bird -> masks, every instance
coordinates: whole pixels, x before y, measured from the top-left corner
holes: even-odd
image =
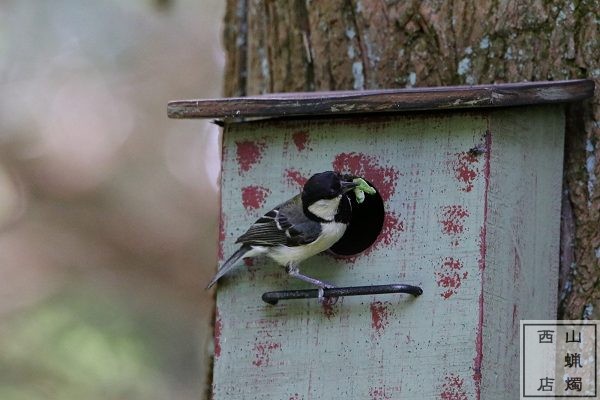
[[[240,248],[226,260],[206,288],[211,288],[218,280],[233,269],[240,259],[265,255],[286,269],[287,273],[293,277],[317,286],[321,297],[325,288],[331,288],[335,286],[303,274],[299,271],[299,263],[330,248],[343,236],[352,218],[352,201],[347,194],[359,185],[354,176],[333,171],[327,171],[313,174],[305,183],[301,193],[278,205],[254,222],[244,234],[237,238],[236,244],[240,244]]]

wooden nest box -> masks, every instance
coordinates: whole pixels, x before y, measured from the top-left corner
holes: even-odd
[[[496,399],[519,398],[519,320],[556,318],[565,103],[592,97],[593,82],[581,80],[476,86],[340,92],[275,94],[255,97],[170,102],[170,118],[218,118],[224,124],[222,153],[220,259],[235,251],[234,240],[264,212],[298,192],[307,178],[318,171],[335,170],[362,176],[377,188],[384,206],[383,227],[356,249],[346,246],[335,255],[322,253],[301,264],[304,273],[343,286],[402,282],[423,287],[422,297],[388,294],[341,298],[320,303],[314,299],[281,302],[274,306],[261,302],[263,291],[306,287],[268,259],[249,262],[218,285],[213,386],[214,399],[417,399]]]

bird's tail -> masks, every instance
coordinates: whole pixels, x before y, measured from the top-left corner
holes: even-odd
[[[250,246],[246,245],[242,245],[233,255],[226,260],[207,286],[206,289],[210,289],[220,278],[231,270],[235,265],[237,261],[245,256],[248,252],[252,250]]]

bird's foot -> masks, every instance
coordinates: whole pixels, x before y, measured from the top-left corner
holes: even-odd
[[[320,303],[324,303],[325,299],[324,295],[325,289],[335,288],[335,286],[329,283],[301,274],[296,264],[291,264],[286,267],[287,273],[291,276],[298,279],[311,284],[318,287],[318,299]]]
[[[323,284],[318,287],[318,301],[322,303],[327,300],[325,299],[324,294],[325,289],[330,289],[335,288],[335,286],[324,282],[321,283]]]
[[[322,302],[324,299],[324,289],[323,287],[319,287],[318,290],[318,297],[317,297],[319,302]]]
[[[307,276],[301,273],[296,265],[292,264],[287,266],[286,269],[287,273],[291,276],[298,279],[311,284],[320,288],[334,288],[335,286],[326,282]]]

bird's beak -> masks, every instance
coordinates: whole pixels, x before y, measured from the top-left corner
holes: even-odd
[[[356,183],[352,181],[342,181],[341,184],[342,188],[342,192],[345,193],[353,189],[358,186],[358,183]]]

